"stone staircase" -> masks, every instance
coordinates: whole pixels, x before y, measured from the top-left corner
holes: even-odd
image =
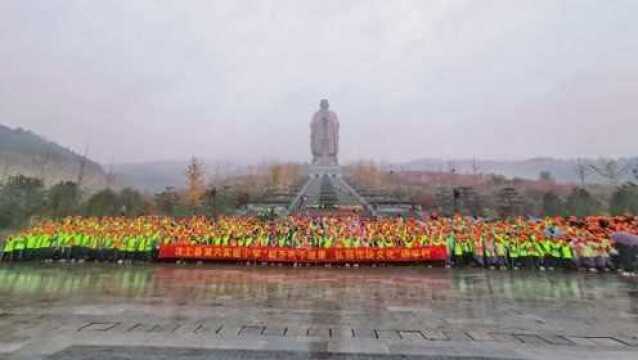
[[[369,214],[374,214],[374,210],[366,200],[358,194],[356,190],[342,178],[341,174],[335,171],[313,171],[296,197],[291,203],[289,209],[289,213],[313,209],[337,209],[335,208],[362,206]]]

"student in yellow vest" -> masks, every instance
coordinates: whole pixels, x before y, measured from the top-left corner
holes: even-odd
[[[560,250],[560,257],[561,255],[560,266],[564,269],[570,269],[574,267],[573,259],[574,261],[574,256],[572,248],[569,242],[564,239],[559,239],[558,243]]]
[[[508,266],[507,255],[508,257],[507,250],[507,242],[505,238],[501,236],[498,236],[495,243],[496,262],[496,266],[498,266],[500,270],[506,270]]]
[[[13,254],[15,243],[15,241],[13,237],[9,237],[5,240],[3,249],[2,260],[5,261],[13,261]]]
[[[511,268],[515,270],[519,270],[521,265],[519,258],[520,258],[519,244],[517,243],[517,239],[513,239],[509,233],[508,235],[508,248],[509,260]]]

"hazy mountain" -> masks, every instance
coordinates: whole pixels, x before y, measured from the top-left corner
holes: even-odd
[[[83,186],[93,190],[106,186],[106,174],[98,163],[84,157],[60,145],[50,141],[30,131],[19,128],[15,129],[0,125],[0,180],[12,175],[20,174],[40,178],[48,185],[65,180],[77,181],[82,166],[84,168]]]
[[[415,171],[449,172],[452,167],[459,174],[471,174],[475,173],[503,175],[508,178],[519,178],[533,180],[539,179],[540,173],[547,170],[557,182],[570,183],[576,183],[580,181],[576,172],[577,159],[534,158],[526,160],[475,160],[462,159],[458,160],[424,159],[416,160],[400,164],[383,164],[383,168],[396,170]],[[182,161],[166,161],[116,164],[109,170],[114,172],[118,186],[128,186],[150,192],[156,192],[170,186],[183,189],[185,182],[184,172],[188,164],[188,160]],[[239,162],[204,159],[203,163],[209,181],[250,173],[269,164],[251,165]],[[586,181],[590,183],[603,183],[605,180],[590,169],[589,165],[599,165],[599,161],[592,159],[583,159],[587,172]],[[622,163],[630,163],[638,167],[638,157],[629,159],[621,159]],[[632,172],[628,170],[622,180],[628,180],[632,178]]]
[[[430,159],[421,159],[391,166],[391,168],[397,169],[423,171],[450,171],[454,168],[457,173],[473,174],[477,173],[502,175],[509,178],[538,179],[542,171],[548,171],[556,181],[577,183],[580,181],[577,170],[579,160],[575,159],[534,158],[526,160],[482,160],[460,159],[452,160]],[[587,170],[586,181],[590,183],[601,183],[606,180],[591,169],[591,165],[600,166],[602,161],[595,159],[582,159],[581,161]],[[630,167],[638,167],[638,157],[618,160],[623,164],[634,164]],[[621,180],[630,180],[633,176],[629,169]]]
[[[189,163],[188,159],[183,161],[164,161],[114,164],[110,170],[114,173],[118,186],[127,186],[136,188],[143,191],[152,192],[157,192],[163,190],[167,187],[183,188],[185,185],[185,171]],[[211,182],[231,176],[246,174],[247,172],[251,171],[251,167],[240,163],[207,159],[203,159],[204,170],[207,175],[207,180]]]

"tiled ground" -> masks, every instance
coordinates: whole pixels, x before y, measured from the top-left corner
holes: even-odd
[[[400,355],[417,355],[424,359],[465,357],[530,359],[565,358],[581,359],[638,358],[638,283],[612,274],[502,272],[432,269],[417,267],[343,269],[273,267],[144,265],[126,266],[85,264],[79,265],[34,265],[0,265],[0,356],[12,359],[33,358],[156,358],[163,353],[166,358],[263,358],[263,354],[282,359],[320,358],[379,355],[373,359],[393,359]]]

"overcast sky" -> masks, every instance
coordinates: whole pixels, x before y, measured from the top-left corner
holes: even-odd
[[[206,158],[251,161],[268,160],[309,160],[309,121],[321,98],[328,98],[341,121],[341,158],[345,161],[362,158],[389,161],[409,160],[423,157],[515,159],[536,156],[613,156],[638,155],[638,0],[547,0],[457,1],[449,0],[309,1],[189,0],[159,1],[127,0],[115,1],[1,0],[0,5],[0,123],[32,129],[50,139],[79,151],[90,142],[90,156],[102,162],[118,162],[181,159],[194,155]]]

